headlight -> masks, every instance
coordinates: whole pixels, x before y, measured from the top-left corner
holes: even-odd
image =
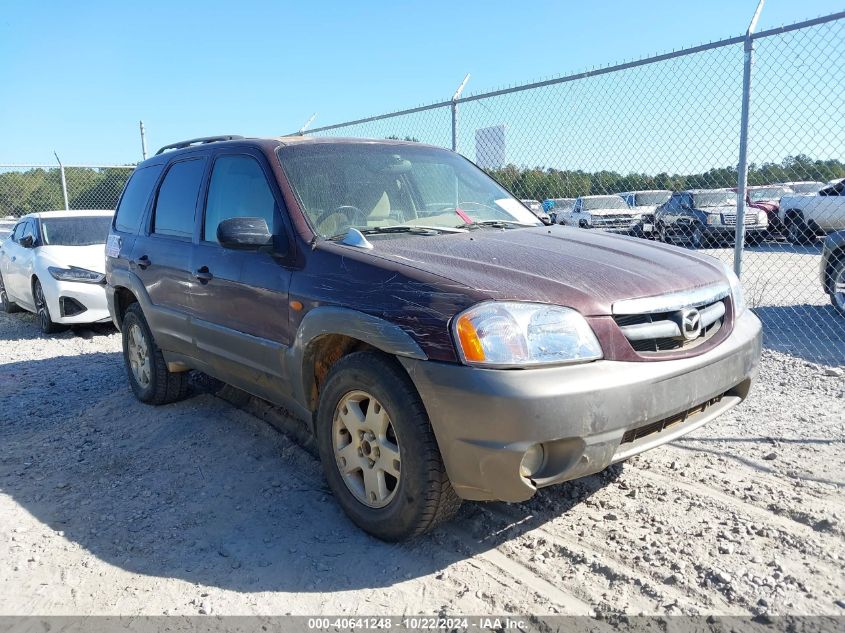
[[[758,225],[765,226],[768,224],[768,216],[766,212],[764,211],[759,211],[757,215],[758,221]]]
[[[720,214],[708,214],[707,217],[707,224],[710,225],[717,225],[721,223],[721,218]]]
[[[88,283],[101,283],[105,278],[104,274],[76,267],[65,268],[53,267],[48,267],[48,271],[55,280]]]
[[[729,281],[732,300],[734,308],[734,314],[735,318],[739,318],[746,308],[741,282],[732,269],[722,261],[723,270]]]
[[[495,367],[512,367],[592,361],[602,357],[602,351],[594,333],[582,315],[576,311],[568,308],[543,304],[492,301],[479,304],[463,312],[454,319],[452,325],[454,336],[462,361],[467,364]]]

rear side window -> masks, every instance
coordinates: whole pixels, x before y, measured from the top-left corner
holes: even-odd
[[[215,161],[208,191],[204,225],[203,240],[217,242],[217,228],[220,222],[227,219],[241,217],[257,217],[265,219],[270,230],[274,231],[274,218],[275,200],[259,163],[253,157],[242,155],[222,156]]]
[[[185,238],[193,237],[196,205],[205,165],[205,158],[184,161],[173,164],[167,172],[158,193],[154,218],[153,233],[160,235]]]
[[[163,165],[153,165],[153,166],[137,169],[130,178],[122,195],[116,212],[115,229],[124,232],[137,233],[145,210],[155,183],[162,169]]]

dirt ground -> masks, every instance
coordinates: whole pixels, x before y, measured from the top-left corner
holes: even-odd
[[[388,545],[366,536],[346,519],[323,482],[319,464],[308,452],[262,420],[207,392],[201,380],[187,401],[157,409],[137,403],[126,384],[118,336],[113,330],[68,332],[50,339],[38,335],[31,315],[0,315],[0,614],[361,614],[607,613],[648,614],[845,614],[845,380],[840,370],[767,349],[759,379],[747,403],[687,437],[600,474],[545,490],[524,504],[466,503],[455,521],[409,544]]]

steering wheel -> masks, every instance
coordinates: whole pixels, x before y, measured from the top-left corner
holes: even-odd
[[[316,219],[315,223],[318,227],[324,223],[327,219],[336,214],[341,214],[345,215],[351,227],[357,224],[358,226],[366,226],[368,216],[358,207],[351,205],[341,205],[331,210],[325,211]]]

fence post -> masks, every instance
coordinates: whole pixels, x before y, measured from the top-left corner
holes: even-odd
[[[54,151],[54,155],[56,158],[60,168],[61,181],[64,203],[65,210],[69,210],[69,206],[67,188],[65,171],[62,163],[58,156],[57,152]]]
[[[751,82],[751,74],[753,63],[754,40],[752,36],[755,29],[764,4],[765,0],[759,0],[757,7],[747,30],[744,42],[744,60],[742,94],[738,170],[736,223],[735,232],[734,268],[737,277],[741,276],[745,236],[746,195],[747,191],[748,161],[748,141],[750,110]]]
[[[451,129],[452,135],[451,150],[457,152],[458,143],[457,139],[458,127],[458,112],[457,108],[458,100],[462,92],[470,77],[470,74],[467,74],[455,92],[451,100]]]

